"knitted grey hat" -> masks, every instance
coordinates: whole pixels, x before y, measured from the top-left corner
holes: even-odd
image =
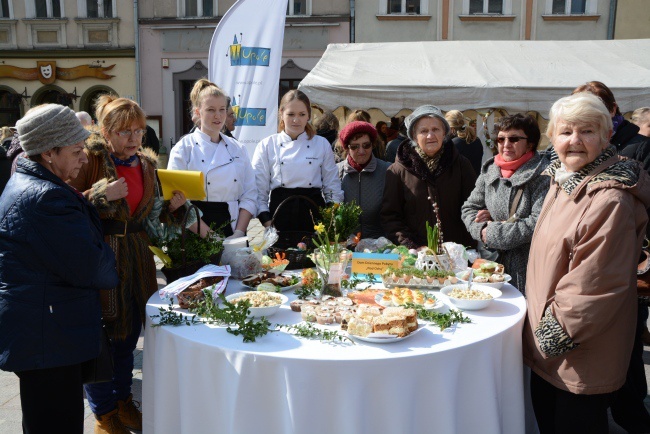
[[[415,141],[415,137],[413,133],[413,129],[415,126],[418,120],[424,117],[433,117],[437,118],[441,120],[445,128],[445,135],[448,135],[450,131],[450,128],[448,123],[440,109],[432,105],[424,105],[415,109],[410,115],[406,117],[404,121],[407,132],[408,137],[413,141]]]
[[[90,134],[81,124],[74,111],[67,107],[56,104],[43,104],[28,111],[25,116],[16,123],[21,146],[28,156],[32,156],[40,154],[56,147],[63,147],[72,145],[86,139]]]

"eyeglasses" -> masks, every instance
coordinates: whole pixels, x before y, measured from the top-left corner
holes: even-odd
[[[136,136],[137,137],[141,137],[145,133],[145,129],[137,129],[139,130],[132,131],[128,130],[118,131],[117,134],[118,135],[123,138],[127,137],[131,137],[132,134]]]
[[[521,140],[527,140],[527,137],[513,136],[511,137],[497,137],[497,139],[496,139],[499,144],[503,144],[507,140],[512,143],[517,143]]]
[[[349,150],[354,151],[358,150],[361,145],[365,151],[373,147],[371,143],[365,143],[362,145],[355,144],[349,145]]]

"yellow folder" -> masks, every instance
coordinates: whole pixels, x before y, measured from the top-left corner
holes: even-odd
[[[178,190],[183,191],[187,199],[192,200],[205,200],[206,196],[204,176],[204,172],[198,171],[172,170],[158,169],[157,173],[162,187],[164,200],[169,200],[173,195],[173,191]]]

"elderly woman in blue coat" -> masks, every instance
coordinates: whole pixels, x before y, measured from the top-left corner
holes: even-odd
[[[69,108],[53,103],[32,108],[17,124],[20,143],[27,156],[19,158],[16,172],[9,181],[0,199],[0,366],[2,370],[15,372],[19,378],[24,433],[83,433],[84,411],[82,381],[82,364],[98,356],[101,346],[101,316],[99,290],[116,286],[118,282],[113,251],[104,243],[97,211],[74,189],[65,183],[76,176],[87,159],[83,151],[84,141],[89,135]]]

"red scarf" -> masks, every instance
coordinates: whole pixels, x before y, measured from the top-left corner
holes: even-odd
[[[361,165],[355,162],[349,154],[348,153],[347,161],[349,165],[359,173],[368,165],[372,158],[372,155],[371,158],[365,164]]]
[[[501,172],[501,176],[504,178],[510,178],[520,167],[534,157],[534,151],[529,151],[520,157],[519,159],[507,162],[503,160],[500,154],[497,154],[494,159],[494,163],[500,168]]]

